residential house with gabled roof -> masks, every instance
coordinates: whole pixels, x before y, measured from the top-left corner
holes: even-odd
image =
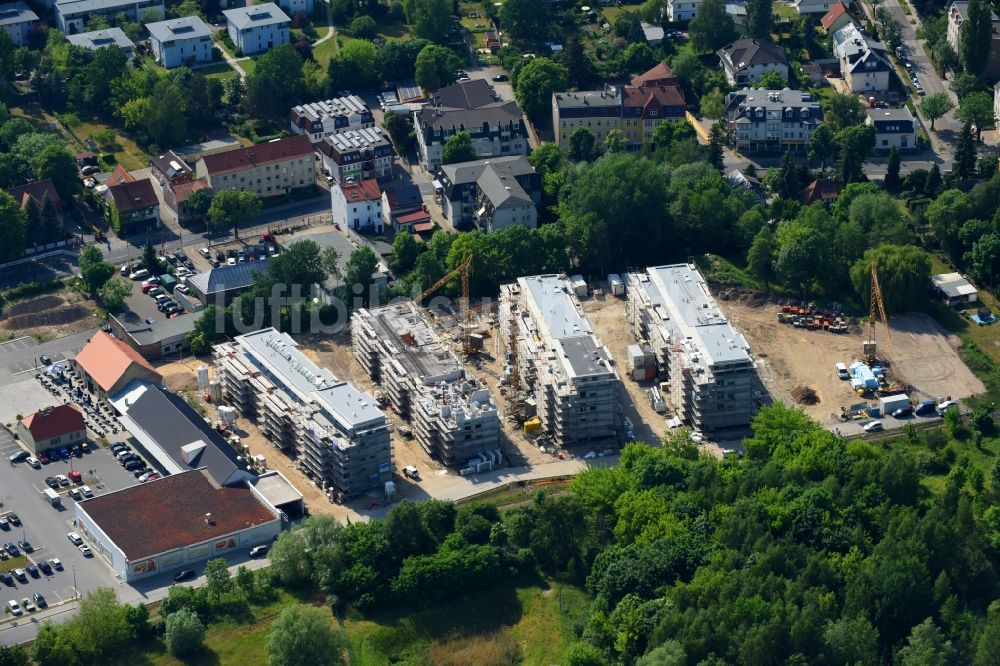
[[[828,33],[833,33],[841,29],[853,21],[848,13],[846,6],[838,0],[831,8],[821,19],[820,23],[824,31]]]
[[[396,232],[404,228],[414,232],[414,226],[429,223],[431,218],[419,189],[416,185],[398,183],[383,189],[382,198],[382,209],[385,226],[393,228]]]
[[[281,45],[290,43],[290,26],[291,20],[273,1],[261,4],[236,8],[223,11],[227,19],[228,33],[234,44],[245,54],[253,54],[269,50]]]
[[[664,11],[666,18],[671,22],[689,21],[695,17],[702,0],[666,0]]]
[[[883,44],[868,36],[852,23],[833,34],[834,52],[840,62],[841,74],[850,90],[855,93],[868,92],[882,92],[889,89],[890,78],[893,68],[888,58]]]
[[[161,223],[158,198],[152,182],[149,178],[138,180],[130,176],[129,180],[122,179],[117,184],[109,185],[105,195],[105,218],[118,236],[123,237],[158,228]]]
[[[27,205],[29,200],[33,200],[38,207],[42,210],[46,199],[51,200],[57,211],[61,221],[62,211],[61,199],[51,179],[45,179],[9,188],[4,190],[17,201],[23,210]]]
[[[199,16],[188,16],[164,21],[146,24],[150,37],[150,46],[157,63],[168,69],[185,65],[212,62],[214,54],[211,29]]]
[[[72,403],[46,407],[20,420],[17,427],[18,438],[35,456],[50,449],[63,447],[84,442],[87,438],[85,418],[78,408]]]
[[[805,187],[800,195],[800,205],[807,206],[817,202],[821,202],[825,205],[830,205],[839,195],[843,189],[841,185],[831,178],[822,178],[814,180]]]
[[[343,183],[349,180],[382,179],[390,178],[396,154],[391,142],[380,128],[372,127],[326,135],[315,147],[322,159],[323,167],[337,183]]]
[[[196,177],[205,178],[209,186],[215,191],[248,189],[263,198],[285,195],[296,189],[312,186],[315,182],[315,154],[308,138],[304,136],[295,136],[224,152],[205,155],[197,161],[195,171]]]
[[[124,342],[103,331],[98,331],[71,362],[81,376],[87,389],[105,399],[119,391],[134,380],[140,380],[161,385],[163,378],[141,354]]]
[[[721,65],[730,84],[736,86],[741,86],[757,82],[764,73],[771,71],[778,72],[787,83],[789,76],[789,62],[782,49],[769,42],[755,39],[741,39],[731,43],[718,51]]]
[[[511,155],[527,155],[529,151],[527,126],[517,102],[502,100],[490,84],[484,80],[479,79],[458,83],[439,89],[422,109],[414,114],[419,153],[422,164],[429,171],[434,171],[438,167],[444,144],[454,135],[464,131],[470,134],[474,149],[479,157],[495,157]]]
[[[27,44],[30,31],[37,23],[39,17],[23,2],[19,1],[0,5],[0,29],[7,32],[15,46],[23,46]]]
[[[510,226],[517,225],[532,229],[537,226],[537,208],[541,203],[541,178],[524,156],[509,156],[440,166],[437,178],[443,188],[442,208],[445,216],[457,228],[475,227],[486,234]]]
[[[790,5],[799,15],[810,14],[815,14],[824,15],[833,7],[834,3],[841,0],[793,0]]]
[[[332,221],[357,231],[382,233],[384,221],[382,207],[382,193],[376,180],[372,179],[334,184],[331,188]]]
[[[107,29],[68,35],[66,37],[70,44],[93,50],[115,46],[122,48],[129,60],[134,55],[135,45],[128,37],[121,28],[113,27]]]

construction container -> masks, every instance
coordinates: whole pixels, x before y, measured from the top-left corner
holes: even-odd
[[[874,390],[878,388],[878,381],[868,365],[860,362],[855,362],[850,367],[850,371],[853,378],[851,382],[852,388],[860,388],[866,390]]]
[[[474,349],[478,350],[482,350],[484,346],[484,338],[482,334],[472,333],[469,337],[470,346]]]
[[[884,415],[891,415],[900,410],[908,411],[911,407],[908,396],[904,394],[884,396],[879,398],[879,405],[881,410]]]
[[[541,426],[541,421],[538,417],[534,417],[530,419],[523,422],[523,426],[526,433],[534,432],[540,430]]]
[[[654,387],[649,389],[650,404],[654,411],[658,413],[662,413],[666,411],[666,405],[662,395],[657,388]]]
[[[608,278],[609,288],[613,296],[620,297],[624,296],[625,290],[624,282],[619,274],[609,274]]]
[[[204,392],[208,389],[209,373],[207,366],[203,365],[198,367],[197,372],[197,378],[199,390],[200,392]]]
[[[574,275],[569,278],[571,287],[578,298],[586,298],[588,294],[588,289],[587,284],[581,275]]]
[[[645,355],[641,347],[637,344],[632,344],[627,347],[627,353],[628,369],[633,370],[645,367],[644,366]]]

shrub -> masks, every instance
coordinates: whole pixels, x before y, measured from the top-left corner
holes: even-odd
[[[165,641],[170,652],[177,657],[189,655],[202,647],[205,633],[205,628],[197,614],[187,609],[182,609],[166,617],[165,625]]]

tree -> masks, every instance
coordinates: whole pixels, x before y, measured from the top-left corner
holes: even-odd
[[[115,274],[115,266],[104,259],[103,255],[97,246],[92,245],[84,248],[80,253],[78,263],[83,282],[88,293],[92,295]]]
[[[510,0],[502,5],[499,12],[500,26],[509,35],[518,39],[537,40],[547,35],[549,24],[552,19],[551,4],[534,0]]]
[[[725,136],[724,131],[720,122],[716,122],[712,126],[709,133],[709,142],[707,154],[707,159],[708,163],[721,172],[724,168],[724,153],[723,149],[725,141]]]
[[[213,227],[220,230],[233,229],[235,237],[238,238],[239,225],[251,222],[256,219],[262,208],[261,200],[253,191],[245,190],[223,190],[215,194],[208,211],[208,217]]]
[[[415,76],[417,84],[426,91],[432,92],[455,82],[456,72],[461,68],[461,60],[451,49],[434,44],[428,44],[418,53],[415,64]]]
[[[392,251],[389,262],[394,271],[398,274],[408,273],[414,267],[417,257],[420,252],[420,247],[411,233],[397,233],[392,245]]]
[[[983,89],[982,81],[976,75],[969,72],[962,72],[954,77],[949,86],[956,95],[960,103],[967,95]]]
[[[984,71],[988,63],[991,46],[992,34],[991,4],[982,0],[970,0],[968,5],[966,19],[960,28],[960,56],[963,65],[968,72],[979,75]]]
[[[207,591],[218,601],[222,595],[230,591],[232,587],[232,581],[227,562],[224,558],[213,558],[207,562],[205,569],[206,585]]]
[[[365,40],[354,40],[342,46],[330,61],[328,69],[328,93],[333,96],[341,89],[371,88],[378,84],[377,58],[379,53],[373,43]]]
[[[899,663],[903,666],[945,666],[955,663],[957,654],[950,641],[946,640],[939,628],[935,625],[933,619],[929,618],[913,628],[907,640],[907,644],[899,651]]]
[[[6,192],[0,190],[0,238],[3,238],[3,243],[0,243],[0,260],[5,261],[17,258],[24,252],[26,239],[26,215],[14,198]]]
[[[770,41],[773,20],[772,11],[773,10],[772,3],[767,0],[749,0],[746,7],[747,15],[747,19],[746,27],[748,36],[754,38],[762,40]]]
[[[768,291],[771,283],[775,278],[774,262],[777,249],[777,244],[773,233],[769,227],[763,226],[754,238],[747,255],[747,269],[751,274],[762,282],[765,290]]]
[[[321,263],[322,269],[328,279],[336,278],[340,278],[340,254],[333,246],[323,248],[321,255]]]
[[[700,101],[700,112],[703,118],[721,118],[725,112],[725,97],[719,88],[715,87],[710,91],[701,96]]]
[[[167,77],[157,82],[154,87],[146,110],[144,121],[147,133],[154,144],[161,146],[170,146],[183,140],[187,131],[187,121],[185,100],[178,86]]]
[[[777,71],[773,70],[769,70],[760,76],[758,83],[759,87],[770,90],[780,90],[787,87],[788,83],[784,77]]]
[[[873,126],[863,125],[857,125],[840,130],[836,135],[836,142],[840,148],[839,165],[839,179],[843,185],[864,179],[863,164],[875,146],[875,131]]]
[[[975,173],[976,161],[976,145],[972,133],[972,126],[970,121],[966,120],[963,125],[960,131],[958,144],[956,148],[954,160],[954,171],[957,176],[964,179],[972,177]]]
[[[835,133],[843,129],[862,124],[866,117],[865,111],[857,95],[835,93],[828,98],[824,120]]]
[[[202,648],[205,634],[205,627],[195,612],[185,607],[165,617],[165,641],[170,653],[176,657],[181,658],[193,654]]]
[[[621,62],[621,69],[628,73],[633,73],[637,74],[648,70],[658,62],[658,58],[649,45],[643,42],[635,42],[628,45],[622,55]]]
[[[978,91],[969,94],[962,100],[956,113],[956,117],[963,122],[975,125],[976,133],[976,140],[979,141],[984,128],[993,124],[993,106],[992,97],[989,93]]]
[[[363,306],[367,307],[371,305],[370,291],[374,281],[374,275],[379,265],[378,256],[366,245],[358,248],[352,252],[345,268],[345,280],[347,289],[360,296]]]
[[[45,179],[51,179],[58,193],[64,200],[69,201],[79,188],[79,180],[77,166],[72,156],[64,147],[51,146],[46,148],[38,156],[32,156],[32,161],[35,166],[35,177],[40,180]]]
[[[354,18],[350,25],[350,31],[353,36],[361,39],[372,40],[377,36],[377,25],[374,19],[366,15],[361,15]]]
[[[414,130],[410,117],[406,114],[401,114],[390,111],[384,115],[383,125],[396,148],[397,152],[403,155],[409,152],[416,141]]]
[[[267,666],[341,666],[346,664],[343,653],[347,645],[347,641],[342,631],[336,630],[331,626],[331,617],[327,611],[316,607],[295,605],[285,608],[272,624],[268,635],[267,654]]]
[[[682,645],[677,641],[671,640],[653,649],[640,658],[635,662],[637,666],[685,666],[688,662],[686,654]]]
[[[919,104],[919,109],[922,114],[931,121],[931,129],[934,130],[934,124],[937,119],[942,117],[954,108],[954,105],[946,92],[940,92],[924,97]]]
[[[450,24],[452,8],[451,3],[447,0],[404,0],[404,11],[408,22],[413,28],[414,33],[419,37],[438,43],[444,42],[447,35]]]
[[[103,306],[108,310],[112,312],[120,311],[124,307],[125,299],[132,293],[132,283],[112,276],[98,291],[98,296]]]
[[[596,139],[590,131],[583,127],[579,127],[572,132],[569,138],[570,145],[569,154],[570,159],[574,161],[589,161],[593,156]]]
[[[460,131],[448,139],[442,149],[441,156],[441,164],[444,165],[472,161],[477,159],[477,154],[472,142],[471,135],[465,131]]]
[[[850,271],[851,281],[859,297],[867,302],[871,292],[871,265],[876,264],[886,311],[891,314],[918,310],[926,304],[928,295],[927,288],[931,267],[930,260],[925,252],[912,245],[894,245],[884,244],[866,251],[863,257],[854,264]]]
[[[901,186],[900,171],[900,160],[899,153],[895,145],[890,150],[887,166],[887,170],[886,175],[883,181],[883,186],[886,191],[893,193],[897,192]]]
[[[696,16],[689,23],[689,34],[693,47],[699,52],[716,51],[734,40],[737,34],[733,18],[727,13],[724,0],[704,0],[699,6]]]
[[[551,102],[553,92],[566,89],[569,73],[565,67],[546,58],[539,57],[532,60],[521,68],[516,78],[514,92],[518,102],[525,113],[531,119],[537,121],[551,115]]]
[[[626,147],[626,143],[623,132],[619,129],[613,129],[608,132],[605,141],[605,148],[607,153],[620,153],[625,152]],[[721,155],[721,147],[720,149],[720,157]]]
[[[184,202],[184,209],[192,219],[196,220],[203,219],[207,214],[211,205],[213,196],[211,190],[204,188],[192,192]]]
[[[834,133],[830,126],[825,123],[821,123],[814,131],[809,140],[808,151],[808,156],[810,160],[819,161],[822,169],[826,168],[827,161],[834,155],[836,149]]]
[[[569,74],[569,84],[579,89],[585,89],[597,76],[596,70],[593,60],[584,48],[578,36],[574,34],[566,41],[563,51],[559,55],[560,62],[566,67]]]
[[[152,275],[159,275],[163,268],[160,262],[155,248],[151,241],[148,237],[143,247],[142,260],[143,267]]]
[[[970,273],[978,280],[993,287],[997,282],[997,277],[1000,273],[1000,236],[996,233],[988,233],[975,242],[966,257],[966,262],[969,266]]]
[[[776,193],[784,199],[793,200],[797,199],[801,190],[797,168],[795,162],[794,155],[790,151],[784,153],[781,158]]]

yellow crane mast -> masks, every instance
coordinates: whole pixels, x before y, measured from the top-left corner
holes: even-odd
[[[462,287],[462,307],[464,311],[462,319],[462,334],[463,350],[466,355],[473,355],[476,350],[472,347],[470,338],[471,332],[470,276],[474,257],[470,254],[462,263],[427,289],[416,299],[419,304],[426,298],[434,293],[456,276],[461,275]]]
[[[885,336],[886,346],[890,353],[895,351],[892,341],[881,288],[879,282],[876,262],[873,261],[871,267],[871,280],[870,309],[867,327],[867,335],[863,345],[863,354],[867,363],[875,363],[877,350],[876,339],[876,314],[880,316]]]

